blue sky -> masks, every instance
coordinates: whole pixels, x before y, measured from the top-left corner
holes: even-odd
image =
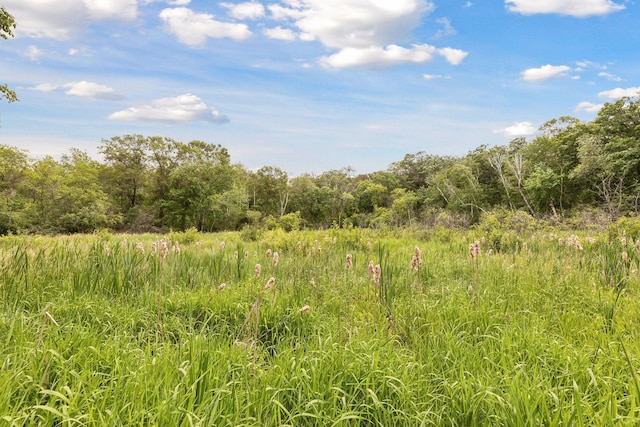
[[[640,92],[640,8],[635,1],[615,0],[446,0],[257,0],[253,1],[169,0],[0,0],[17,21],[16,38],[0,42],[0,80],[18,93],[20,103],[0,103],[0,143],[26,149],[35,156],[64,154],[71,147],[81,148],[97,159],[100,140],[132,133],[170,137],[183,142],[200,140],[225,146],[233,161],[253,170],[267,165],[280,167],[291,175],[314,173],[351,166],[360,174],[384,169],[410,152],[461,156],[481,145],[501,145],[518,136],[532,137],[545,121],[567,115],[590,121],[604,103]]]

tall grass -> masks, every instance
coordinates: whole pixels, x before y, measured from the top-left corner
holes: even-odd
[[[169,250],[165,258],[151,248],[162,236],[0,237],[0,425],[87,426],[119,425],[202,426],[304,426],[635,425],[640,424],[638,274],[639,247],[632,243],[594,235],[595,240],[576,237],[536,234],[511,248],[494,248],[479,235],[454,232],[418,239],[409,234],[381,234],[360,230],[266,234],[259,242],[242,242],[236,234],[200,236],[201,242],[179,243],[180,252]],[[368,271],[369,260],[380,266],[380,279],[376,285]],[[422,262],[418,275],[410,263],[419,245]],[[469,257],[469,243],[480,241],[480,255]],[[270,276],[277,280],[274,288],[264,289]],[[280,254],[276,266],[266,251]],[[255,277],[255,264],[262,265],[260,277]],[[345,266],[346,254],[351,254],[352,267]]]

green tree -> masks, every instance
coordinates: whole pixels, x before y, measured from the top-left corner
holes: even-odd
[[[14,36],[12,31],[16,28],[16,24],[14,18],[4,7],[0,7],[0,37],[5,40],[9,38]],[[0,100],[5,99],[10,103],[18,101],[18,98],[15,92],[9,89],[8,85],[2,84],[0,87]]]
[[[24,203],[24,200],[21,193],[23,184],[28,168],[29,160],[26,152],[17,148],[0,144],[0,234],[5,234],[8,232],[14,232],[23,226],[21,215]]]

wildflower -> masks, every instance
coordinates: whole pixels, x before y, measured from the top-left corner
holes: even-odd
[[[274,277],[270,277],[266,285],[265,284],[265,289],[270,289],[274,287],[276,281]]]
[[[348,269],[350,269],[352,266],[352,254],[347,254],[346,257],[346,263],[345,267]]]
[[[254,268],[254,274],[257,279],[260,275],[261,271],[261,266],[260,264],[256,264]]]
[[[300,313],[306,313],[310,311],[310,307],[309,305],[305,305],[297,311]]]
[[[279,261],[279,254],[277,251],[273,253],[272,264],[274,267],[277,266],[277,265]]]
[[[221,291],[225,289],[226,288],[226,284],[225,283],[221,283],[218,287],[218,289],[217,287],[218,291]]]

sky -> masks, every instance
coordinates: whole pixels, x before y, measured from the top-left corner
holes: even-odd
[[[519,136],[534,138],[540,125],[551,119],[569,115],[588,122],[604,104],[640,92],[640,7],[635,0],[256,0],[247,1],[175,0],[0,0],[16,21],[15,39],[0,40],[0,84],[6,84],[18,94],[20,103],[0,102],[0,144],[26,149],[34,157],[63,155],[73,146],[100,160],[99,145],[112,137],[133,134],[168,137],[183,142],[198,140],[227,147],[232,161],[252,170],[275,165],[293,176],[351,167],[359,174],[383,170],[406,155],[423,151],[429,154],[462,156],[478,147],[502,145]]]

